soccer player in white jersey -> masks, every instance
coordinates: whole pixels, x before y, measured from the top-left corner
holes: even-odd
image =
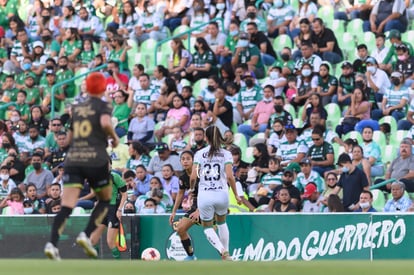
[[[233,159],[230,152],[222,148],[224,141],[217,126],[212,126],[206,129],[206,139],[209,145],[199,151],[195,154],[192,172],[190,179],[190,190],[194,190],[197,177],[199,178],[198,189],[198,207],[203,228],[208,241],[216,248],[221,255],[223,260],[231,260],[229,252],[229,231],[226,222],[226,215],[229,207],[228,182],[234,194],[238,204],[241,204],[241,200],[238,195],[232,170],[232,165]],[[216,216],[218,235],[213,227],[213,221]]]

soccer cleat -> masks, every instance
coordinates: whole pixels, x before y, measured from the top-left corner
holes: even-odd
[[[233,260],[228,251],[226,251],[222,253],[221,256],[222,260],[227,261],[231,261]]]
[[[194,255],[190,256],[186,256],[184,259],[184,261],[192,261],[197,260],[196,256]]]
[[[76,239],[76,243],[79,245],[83,248],[86,255],[92,258],[97,258],[98,253],[97,252],[95,248],[93,246],[90,240],[84,232],[81,232]]]
[[[61,259],[59,253],[59,251],[52,243],[48,242],[45,246],[44,251],[45,255],[50,259],[60,261]]]

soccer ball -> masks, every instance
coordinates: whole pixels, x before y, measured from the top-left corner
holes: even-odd
[[[160,252],[155,248],[147,248],[142,252],[141,257],[141,259],[145,261],[156,261],[160,260]]]

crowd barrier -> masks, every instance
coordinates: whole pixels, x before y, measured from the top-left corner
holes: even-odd
[[[228,222],[230,233],[230,253],[235,261],[245,261],[313,260],[328,259],[363,259],[367,260],[388,259],[414,259],[414,254],[410,252],[414,246],[414,216],[410,214],[387,215],[382,213],[364,214],[306,214],[302,213],[294,214],[276,214],[261,213],[257,214],[249,214],[229,215]],[[131,215],[123,217],[123,222],[128,248],[121,256],[125,259],[139,259],[141,251],[148,247],[154,247],[160,251],[162,259],[181,260],[186,256],[178,236],[169,224],[168,215]],[[30,216],[0,217],[0,258],[44,258],[43,251],[44,244],[48,241],[53,218],[49,216],[34,215]],[[81,248],[76,247],[75,240],[78,233],[85,227],[88,217],[83,215],[69,218],[66,228],[59,244],[60,251],[62,258],[86,258]],[[193,241],[196,257],[201,260],[219,260],[220,256],[206,240],[201,226],[193,226],[189,232]],[[100,244],[99,258],[111,259],[111,252],[107,249],[104,237]]]

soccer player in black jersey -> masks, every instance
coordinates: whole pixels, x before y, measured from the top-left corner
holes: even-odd
[[[78,200],[79,194],[86,179],[94,191],[98,201],[91,215],[88,223],[84,231],[79,234],[76,240],[77,244],[82,247],[87,255],[91,257],[97,257],[97,252],[91,243],[89,238],[91,234],[102,221],[107,214],[112,192],[112,186],[109,180],[110,174],[106,149],[109,137],[113,147],[118,146],[119,140],[113,128],[111,120],[112,109],[109,103],[102,101],[101,99],[106,89],[106,79],[102,73],[94,72],[89,75],[86,80],[86,87],[90,97],[88,100],[72,107],[72,123],[70,129],[69,136],[71,143],[64,165],[65,169],[63,177],[64,185],[64,194],[62,198],[62,208],[55,218],[53,223],[50,242],[47,243],[44,250],[45,255],[51,259],[59,260],[60,256],[57,247],[58,240],[63,231],[65,223],[69,217]]]
[[[192,198],[191,210],[187,211],[183,218],[178,221],[174,227],[180,237],[183,246],[187,254],[186,258],[184,260],[188,261],[196,259],[194,253],[191,239],[188,232],[192,225],[199,222],[199,213],[197,207],[197,193],[198,187],[196,184],[194,192],[190,195],[194,196]],[[180,178],[180,188],[169,220],[171,225],[175,225],[174,221],[176,212],[182,201],[185,191],[190,189],[190,176],[192,171],[193,161],[193,153],[189,151],[182,152],[180,157],[182,166],[184,171]]]

